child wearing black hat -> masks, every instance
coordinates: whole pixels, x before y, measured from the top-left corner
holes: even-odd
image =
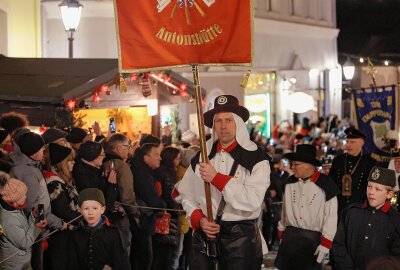
[[[393,195],[393,189],[396,183],[395,174],[393,170],[377,167],[373,167],[368,177],[367,196],[367,201],[364,203],[358,203],[351,205],[343,213],[333,242],[332,251],[334,261],[338,269],[364,269],[368,262],[376,257],[385,256],[400,257],[400,214],[390,206],[390,200]]]
[[[72,233],[70,255],[70,264],[68,269],[103,269],[108,266],[115,270],[126,269],[130,269],[129,258],[127,252],[123,248],[121,239],[117,228],[112,226],[104,215],[105,209],[105,199],[101,190],[94,188],[89,188],[82,191],[79,195],[79,201],[80,211],[84,220],[82,226]]]

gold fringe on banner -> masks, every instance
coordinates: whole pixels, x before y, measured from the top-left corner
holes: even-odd
[[[251,74],[251,70],[252,72],[251,67],[244,75],[240,83],[240,85],[242,88],[246,88],[249,78]]]
[[[123,78],[122,74],[120,74],[120,83],[119,88],[120,86],[120,92],[127,92],[127,87],[124,77]]]
[[[394,90],[399,89],[399,85],[395,84],[383,85],[379,86],[375,86],[371,84],[371,86],[369,87],[355,88],[347,87],[346,86],[344,90],[349,93],[360,91],[369,90],[375,89],[374,90],[390,87],[394,87],[396,89]]]

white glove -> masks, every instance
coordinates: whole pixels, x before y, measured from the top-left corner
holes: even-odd
[[[329,249],[321,245],[319,245],[316,250],[314,254],[316,256],[317,256],[316,262],[321,263],[325,256],[326,257],[329,253]]]

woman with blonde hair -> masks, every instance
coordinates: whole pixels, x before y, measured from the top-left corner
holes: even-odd
[[[72,170],[74,163],[74,158],[72,149],[55,143],[49,143],[49,155],[52,169],[44,172],[44,176],[46,181],[50,199],[52,213],[66,222],[68,222],[80,216],[78,209],[78,194],[72,176]],[[68,250],[68,238],[71,233],[67,230],[59,231],[53,235],[48,240],[49,245],[44,255],[44,263],[47,269],[65,269],[68,264],[67,258]]]

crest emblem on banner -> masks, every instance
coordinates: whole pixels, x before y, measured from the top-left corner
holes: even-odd
[[[127,73],[167,69],[195,64],[200,65],[238,65],[249,66],[252,61],[252,38],[253,30],[252,25],[253,21],[251,0],[222,1],[217,0],[115,0],[118,37],[119,65],[121,73]]]
[[[175,12],[177,8],[178,8],[182,9],[185,13],[186,18],[186,22],[189,26],[191,24],[190,19],[189,10],[193,8],[195,8],[202,17],[206,16],[204,11],[201,7],[196,1],[197,0],[174,0],[176,1],[170,0],[157,0],[157,7],[158,13],[159,13],[163,12],[165,8],[171,4],[171,2],[175,2],[174,6],[171,12],[170,17],[171,19],[174,18]],[[214,4],[217,0],[199,0],[197,1],[201,1],[208,7],[209,7]]]
[[[186,7],[191,8],[196,7],[196,9],[199,7],[196,1],[197,0],[176,0],[176,5],[180,7],[178,8],[182,8]],[[157,0],[158,3],[157,6],[158,13],[160,13],[174,0]],[[215,3],[217,1],[215,0],[199,0],[203,2],[209,7]]]
[[[373,132],[373,139],[375,146],[381,149],[385,146],[384,137],[386,134],[390,129],[390,123],[391,122],[387,121],[380,123],[373,121],[371,121],[370,124],[371,127]]]

